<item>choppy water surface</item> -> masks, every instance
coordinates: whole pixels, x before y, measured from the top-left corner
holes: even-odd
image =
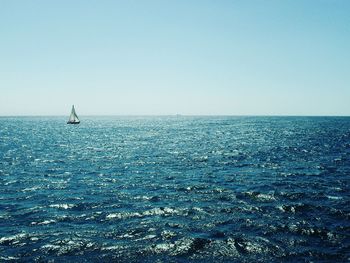
[[[81,125],[65,125],[65,118],[0,118],[0,261],[12,261],[127,262],[253,262],[348,261],[350,257],[350,185],[350,118],[294,117],[129,117],[82,118]]]

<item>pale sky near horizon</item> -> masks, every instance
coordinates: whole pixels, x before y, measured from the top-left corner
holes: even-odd
[[[148,1],[66,0],[55,1],[35,0],[0,0],[0,115],[69,115],[71,105],[75,104],[78,115],[163,115],[174,114],[209,115],[350,115],[350,0],[264,0],[228,0],[214,1],[204,0]]]

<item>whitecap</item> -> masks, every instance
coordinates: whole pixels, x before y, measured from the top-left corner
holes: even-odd
[[[107,219],[111,219],[116,218],[121,219],[122,217],[121,213],[113,213],[115,214],[110,214],[106,216]]]
[[[138,217],[150,216],[161,215],[165,216],[174,215],[180,215],[181,213],[181,211],[179,210],[167,207],[163,208],[155,208],[148,210],[145,211],[141,213],[137,212],[130,212],[112,213],[107,215],[106,218],[107,219],[124,219]]]
[[[267,194],[258,193],[260,194],[256,195],[256,197],[258,200],[265,201],[275,201],[276,199],[273,195]]]
[[[158,254],[166,252],[173,256],[190,253],[189,252],[191,251],[195,253],[197,251],[192,251],[195,247],[195,250],[200,250],[202,249],[209,244],[210,244],[210,241],[205,239],[195,238],[196,239],[190,238],[183,238],[171,243],[163,243],[151,246],[150,249],[153,253],[157,253]]]
[[[32,187],[26,188],[22,190],[22,192],[35,191],[39,189],[41,189],[41,187],[39,186],[34,186]]]
[[[63,255],[71,252],[72,251],[82,251],[85,249],[89,249],[93,248],[95,244],[91,242],[86,242],[86,240],[82,240],[80,239],[76,240],[68,239],[64,239],[62,240],[58,240],[53,243],[55,244],[47,244],[41,247],[41,249],[45,251],[45,252],[54,251],[59,255]]]
[[[124,247],[117,245],[114,246],[102,247],[101,250],[119,250],[124,248]]]
[[[157,236],[153,234],[149,234],[151,235],[148,235],[142,238],[136,239],[134,240],[136,241],[143,240],[147,240],[156,238]]]
[[[157,253],[162,253],[170,250],[174,248],[175,246],[174,244],[170,243],[160,243],[162,244],[157,244],[153,249],[152,247],[152,252]]]
[[[123,219],[135,217],[140,217],[143,216],[139,213],[137,212],[132,213],[126,212],[124,213],[113,213],[106,216],[106,219]]]
[[[282,205],[277,207],[280,211],[284,212],[288,212],[286,211],[293,213],[297,212],[295,211],[295,207],[293,206]]]
[[[10,243],[13,244],[17,243],[22,239],[26,238],[29,236],[25,233],[20,233],[18,234],[6,237],[4,237],[0,238],[0,244]]]
[[[40,222],[32,222],[31,225],[45,225],[49,224],[56,223],[56,220],[54,220],[50,219],[52,220],[47,220]]]
[[[12,256],[5,257],[1,256],[0,259],[0,261],[4,260],[5,261],[11,261],[18,260],[21,258]]]
[[[49,205],[49,207],[63,209],[70,209],[74,207],[74,204],[51,204],[53,205]]]
[[[128,233],[125,234],[117,236],[120,238],[131,238],[135,236]]]
[[[341,197],[337,196],[333,196],[327,195],[328,200],[329,199],[336,200],[344,199]]]
[[[142,213],[142,214],[146,216],[155,215],[168,215],[177,214],[181,214],[181,212],[179,210],[167,207],[163,208],[154,208],[150,210],[148,210]]]
[[[46,250],[59,250],[60,248],[60,246],[59,245],[47,244],[45,246],[44,244],[41,248],[41,249]]]
[[[161,234],[162,238],[167,239],[169,239],[176,236],[177,234],[174,232],[167,230],[163,230]]]

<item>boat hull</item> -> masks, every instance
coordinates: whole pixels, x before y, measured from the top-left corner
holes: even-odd
[[[80,124],[80,122],[69,122],[68,120],[67,124]]]

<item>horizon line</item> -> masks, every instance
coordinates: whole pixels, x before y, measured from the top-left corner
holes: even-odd
[[[319,114],[312,115],[304,114],[306,115],[283,114],[97,114],[91,115],[87,114],[85,115],[79,115],[79,117],[350,117],[350,115],[317,115]],[[0,118],[13,117],[66,117],[69,115],[0,115]]]

